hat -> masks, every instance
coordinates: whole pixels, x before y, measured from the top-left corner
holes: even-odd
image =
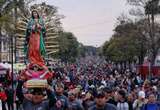
[[[157,91],[157,87],[155,86],[151,87],[156,91]]]
[[[90,88],[95,88],[95,86],[93,85],[91,85]]]
[[[44,89],[40,88],[32,88],[31,90],[30,88],[30,93],[34,95],[46,95],[46,91],[45,93]]]
[[[75,96],[77,94],[72,90],[68,92],[68,95],[71,96],[71,95]]]
[[[98,91],[95,97],[98,98],[104,98],[105,97],[105,93],[102,91]]]
[[[112,93],[113,89],[110,87],[106,87],[102,90],[107,93]]]
[[[83,86],[79,85],[76,87],[82,89],[82,87]]]
[[[106,87],[103,85],[102,85],[98,88],[101,90],[102,90]]]
[[[126,98],[126,92],[123,90],[119,90],[118,93],[120,95],[124,98]]]
[[[57,88],[57,87],[61,87],[64,88],[64,84],[62,83],[58,83],[54,86]]]
[[[87,93],[83,92],[82,91],[81,95],[85,95]]]
[[[143,91],[139,91],[138,96],[142,98],[145,98],[145,92]]]

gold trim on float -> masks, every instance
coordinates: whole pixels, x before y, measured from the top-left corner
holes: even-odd
[[[28,29],[26,28],[27,26],[19,24],[18,26],[17,24],[17,27],[22,28]]]
[[[22,20],[20,20],[20,22],[19,20],[17,24],[20,25],[18,24],[23,24],[27,26],[27,22],[26,22]]]
[[[46,33],[46,36],[52,36],[50,35],[54,36],[58,34],[57,33]]]
[[[22,38],[23,37],[25,37],[25,35],[21,34],[16,34],[16,36],[18,36]]]
[[[44,42],[47,44],[51,44],[56,45],[60,43],[58,42],[53,42],[55,41],[51,42]]]
[[[26,29],[18,27],[16,28],[23,31],[26,31]]]
[[[46,48],[58,48],[60,46],[58,45],[54,45],[50,46],[46,46]]]
[[[26,17],[21,14],[19,15],[23,18],[25,19],[23,20],[29,21],[29,18]]]
[[[47,32],[53,30],[55,30],[54,26],[53,28],[49,28],[46,30]]]
[[[18,37],[17,36],[17,41],[24,41],[25,39],[26,38]]]
[[[55,39],[59,37],[57,36],[52,36],[48,37],[49,36],[45,37],[46,41],[48,39]]]
[[[47,55],[53,54],[58,52],[60,50],[57,50],[47,53]]]
[[[16,46],[17,49],[23,49],[25,47],[21,46]]]

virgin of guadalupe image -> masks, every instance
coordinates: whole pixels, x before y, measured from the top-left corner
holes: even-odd
[[[24,51],[31,66],[32,65],[39,65],[37,66],[42,67],[46,69],[48,68],[45,65],[44,57],[46,53],[45,45],[44,43],[44,39],[46,31],[42,17],[41,18],[37,10],[33,10],[31,16],[31,17],[28,23],[26,33],[26,40]]]

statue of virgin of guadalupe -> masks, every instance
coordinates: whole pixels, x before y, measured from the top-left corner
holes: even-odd
[[[29,21],[27,26],[26,35],[26,43],[25,48],[24,50],[27,56],[27,58],[30,64],[34,65],[35,64],[41,67],[46,68],[44,58],[46,51],[44,42],[43,37],[45,37],[46,30],[44,25],[44,21],[43,21],[42,17],[40,17],[38,12],[37,10],[33,10],[32,13],[31,19]]]

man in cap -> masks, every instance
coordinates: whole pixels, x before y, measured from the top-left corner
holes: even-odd
[[[142,106],[146,103],[145,96],[145,92],[143,91],[139,91],[138,95],[138,99],[135,100],[133,104],[133,109],[136,110],[141,110]]]
[[[18,84],[16,92],[17,96],[22,103],[23,110],[48,110],[55,104],[56,100],[55,96],[52,90],[49,86],[45,88],[33,88],[28,91],[24,93],[23,94],[22,86],[24,82],[25,81],[21,81],[21,79]],[[45,99],[45,95],[49,96],[47,97],[49,98]]]
[[[108,103],[112,104],[116,106],[117,104],[117,103],[114,98],[114,93],[113,89],[109,87],[105,87],[104,89],[105,95],[107,102]]]
[[[64,94],[64,87],[63,83],[59,82],[55,85],[55,92],[56,100],[57,100],[55,105],[54,106],[51,110],[67,110],[68,108],[68,100],[66,96]]]
[[[88,109],[91,110],[117,110],[117,109],[114,105],[106,103],[105,93],[103,91],[99,91],[96,96],[95,99],[96,103],[90,108]]]
[[[83,110],[83,106],[82,105],[78,100],[76,96],[76,92],[75,94],[76,91],[72,90],[71,91],[70,90],[68,94],[69,104],[69,110]]]
[[[122,89],[123,90],[119,90],[118,93],[118,98],[117,109],[120,110],[129,110],[129,105],[127,101],[126,100],[126,92]]]

